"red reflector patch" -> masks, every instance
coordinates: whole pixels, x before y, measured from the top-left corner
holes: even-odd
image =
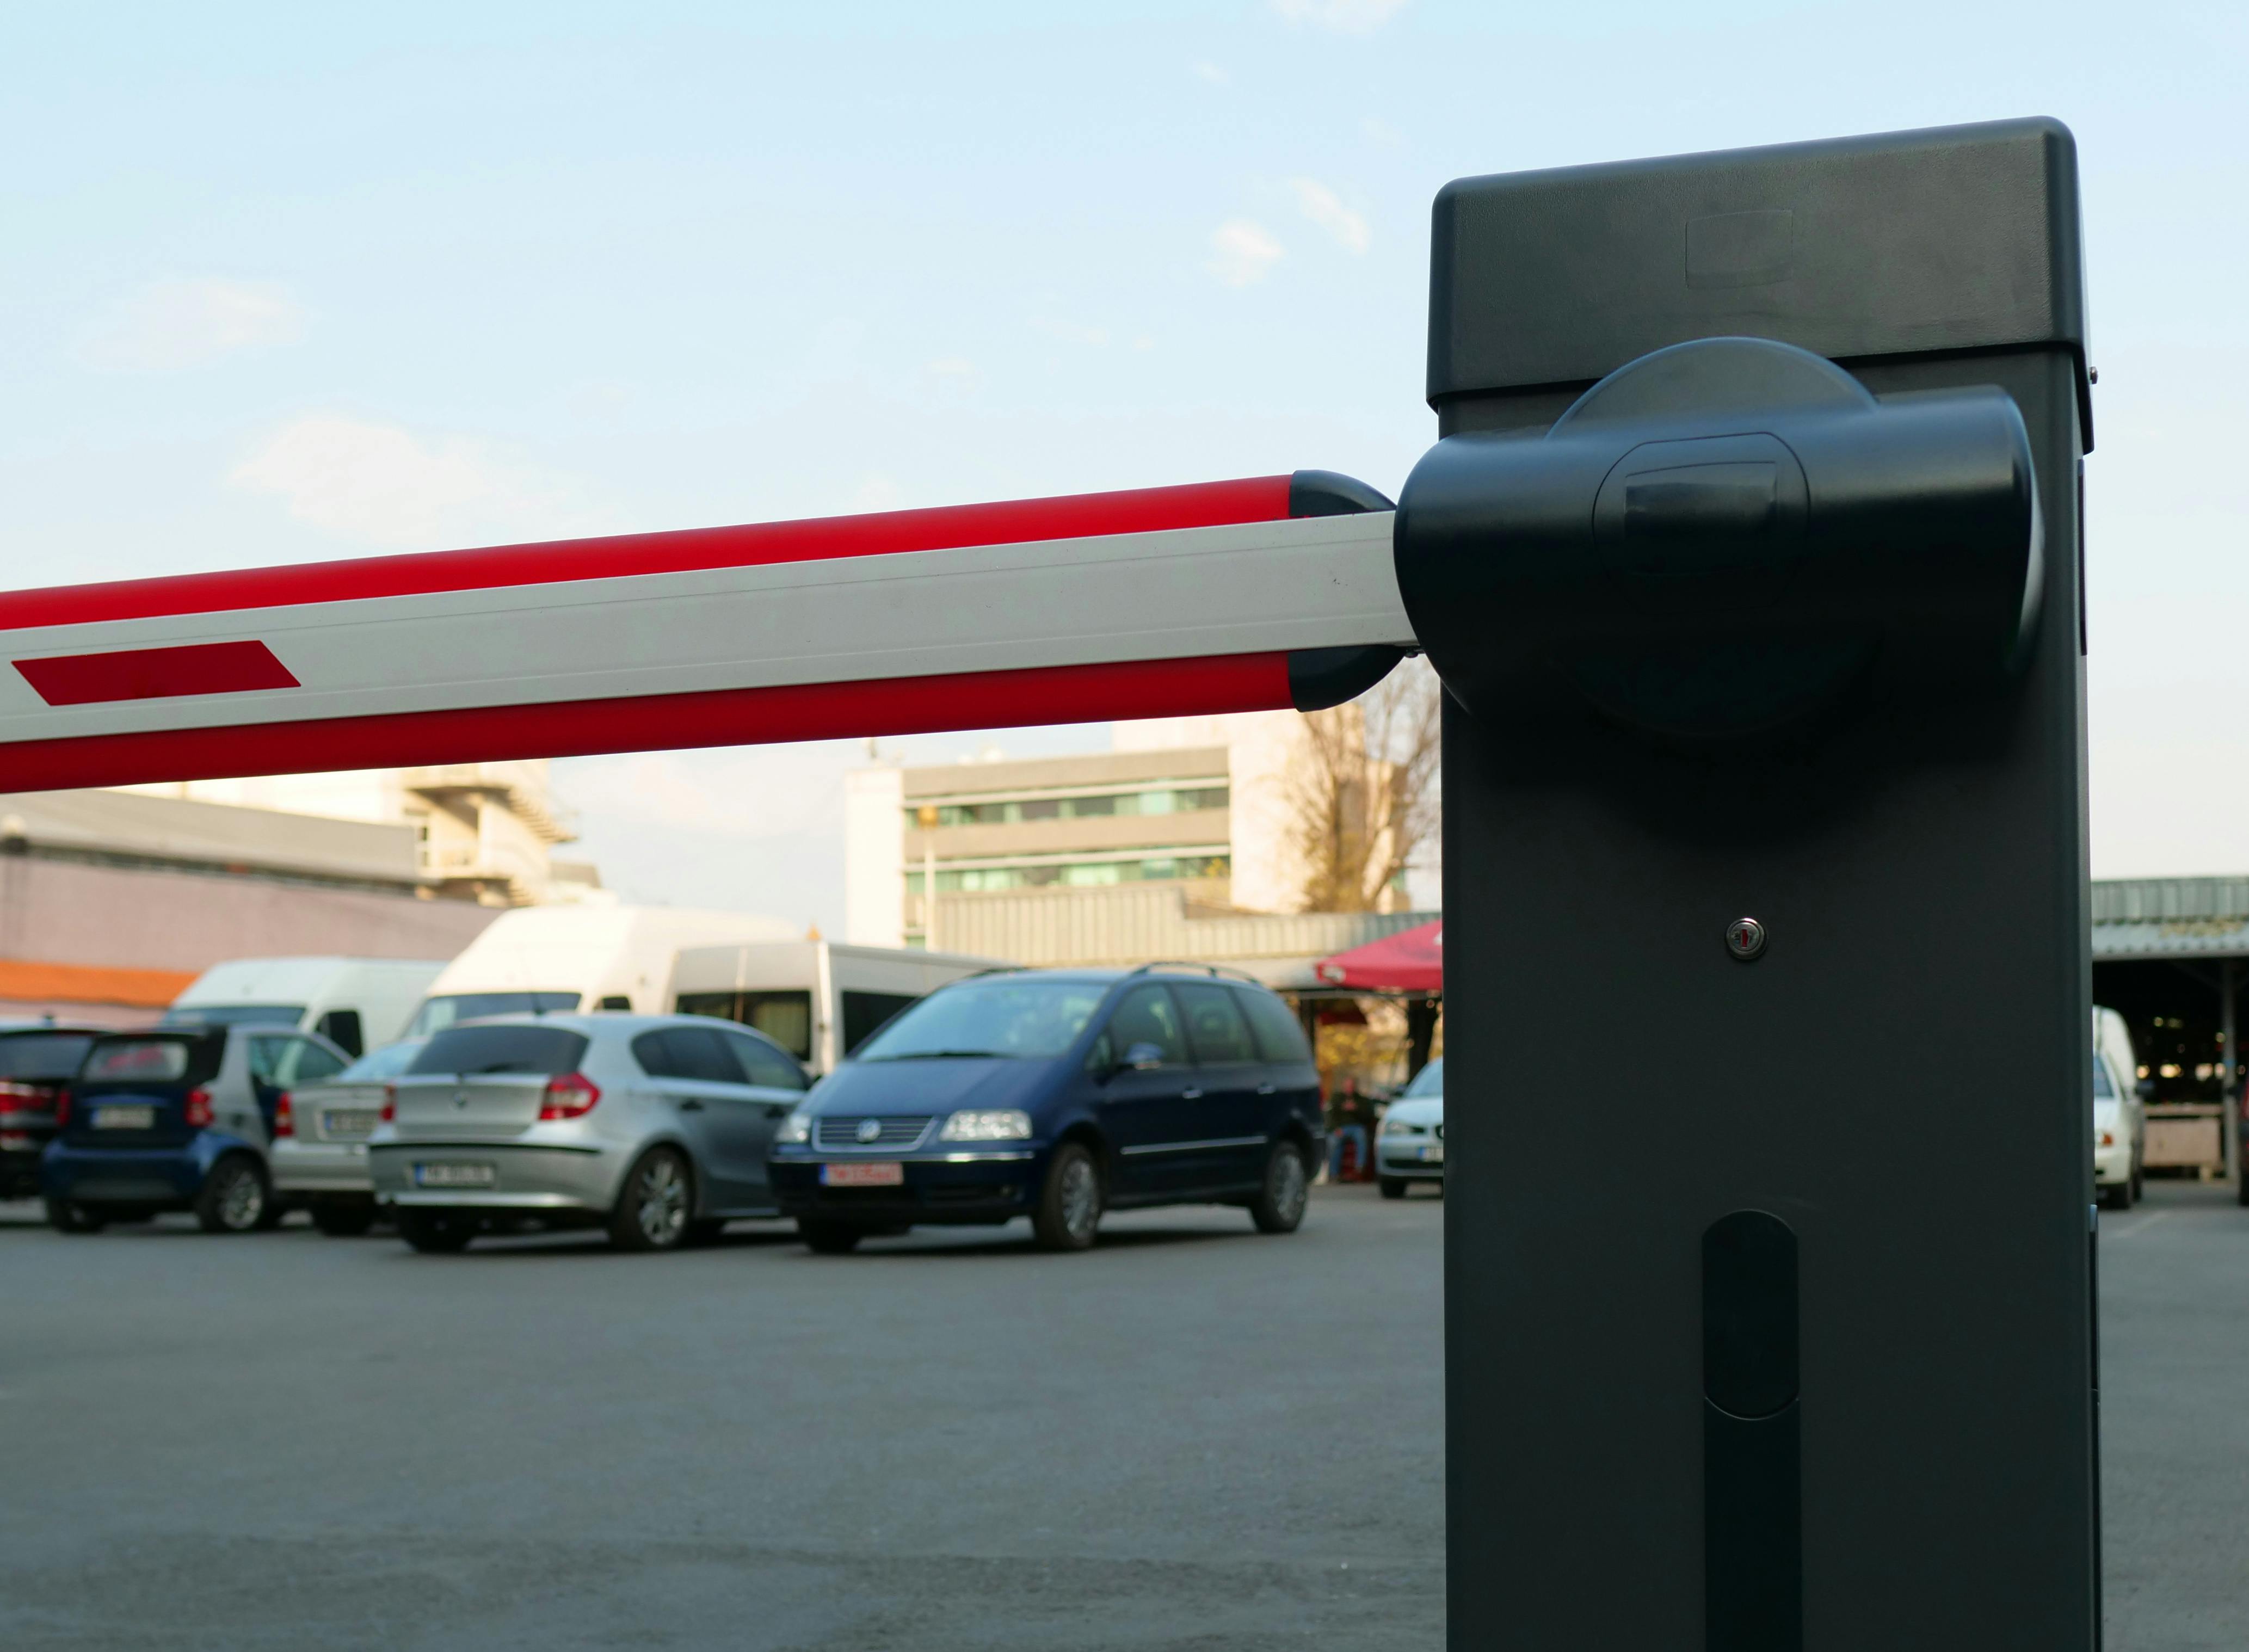
[[[299,687],[300,684],[263,642],[237,641],[15,660],[16,668],[48,705],[57,706]]]

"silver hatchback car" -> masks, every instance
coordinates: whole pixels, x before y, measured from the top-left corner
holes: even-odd
[[[382,1120],[367,1146],[375,1197],[394,1210],[402,1236],[418,1251],[459,1251],[480,1232],[530,1226],[605,1226],[614,1243],[627,1249],[665,1249],[714,1234],[731,1218],[774,1215],[765,1160],[774,1133],[808,1088],[805,1072],[779,1044],[747,1029],[713,1018],[602,1014],[519,1015],[457,1024],[437,1032],[389,1090]]]

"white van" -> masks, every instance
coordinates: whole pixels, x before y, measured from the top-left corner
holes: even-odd
[[[2093,1015],[2093,1141],[2096,1194],[2117,1208],[2129,1209],[2140,1196],[2143,1178],[2146,1124],[2143,1098],[2133,1044],[2122,1015],[2112,1009],[2095,1006]]]
[[[667,908],[568,905],[517,909],[506,912],[473,940],[431,983],[407,1031],[424,1037],[459,1020],[509,1013],[614,1009],[656,1015],[670,1011],[674,960],[684,947],[785,940],[799,933],[794,924],[757,915]]]
[[[802,940],[734,946],[697,946],[681,952],[676,967],[671,1008],[678,1013],[716,1016],[753,1027],[788,1050],[816,1076],[826,1074],[892,1015],[941,985],[1002,966],[1000,960]]]
[[[444,961],[341,957],[279,957],[235,960],[211,967],[180,994],[160,1022],[169,1027],[258,1022],[320,1033],[354,1057],[396,1040],[423,996],[447,966]]]

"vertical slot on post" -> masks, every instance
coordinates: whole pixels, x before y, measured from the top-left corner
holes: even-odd
[[[1801,1652],[1803,1639],[1797,1237],[1785,1222],[1763,1211],[1743,1210],[1723,1216],[1702,1236],[1706,1652]]]

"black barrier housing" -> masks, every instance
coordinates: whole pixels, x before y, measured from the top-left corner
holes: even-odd
[[[1396,544],[1407,608],[1445,682],[1447,981],[1448,1079],[1448,1339],[1450,1642],[1460,1648],[2063,1649],[2098,1643],[2097,1379],[2090,1279],[2089,1013],[2082,705],[2080,462],[2091,430],[2074,141],[2059,123],[2031,120],[1462,181],[1435,205],[1428,391],[1443,439],[1402,491]]]

